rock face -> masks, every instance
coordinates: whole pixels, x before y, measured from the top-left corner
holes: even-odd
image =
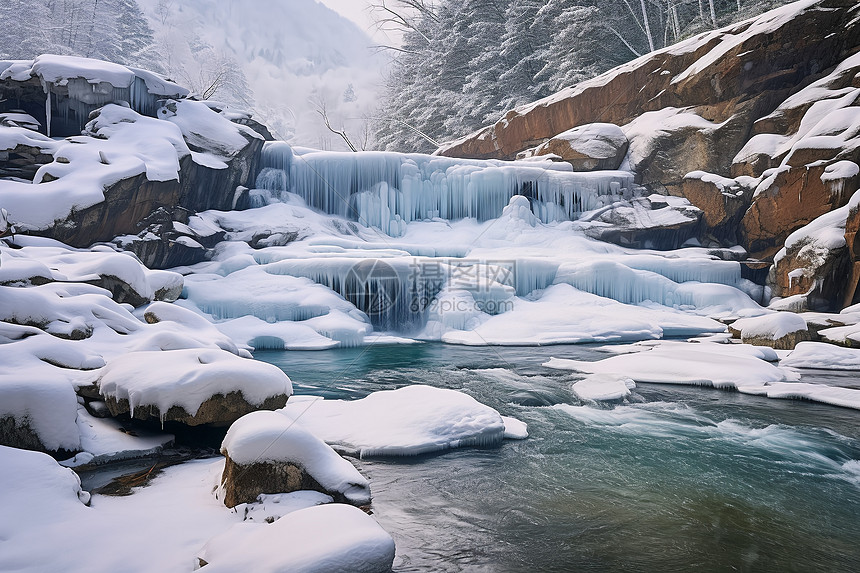
[[[614,170],[619,168],[627,152],[629,143],[621,128],[613,124],[601,123],[595,123],[574,128],[555,136],[545,143],[533,149],[520,153],[517,158],[523,158],[548,155],[557,155],[560,159],[571,163],[575,171]]]
[[[683,180],[681,194],[703,213],[702,220],[709,233],[718,243],[732,244],[738,242],[737,226],[749,205],[752,198],[752,190],[743,187],[735,180],[699,171],[694,171],[686,175]]]
[[[794,19],[784,10],[778,15],[740,23],[721,30],[710,32],[648,55],[549,97],[511,111],[495,124],[440,148],[439,154],[458,157],[513,159],[517,153],[575,127],[591,123],[597,119],[624,126],[645,112],[671,107],[688,107],[705,120],[719,124],[733,117],[744,118],[747,126],[771,111],[810,76],[815,77],[838,63],[858,45],[856,14],[850,10],[856,5],[852,0],[823,0]],[[729,163],[739,149],[726,147],[709,161]],[[702,170],[719,172],[710,165],[699,165]],[[845,33],[832,34],[835,29]]]

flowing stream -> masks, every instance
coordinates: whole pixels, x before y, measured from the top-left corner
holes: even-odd
[[[429,344],[315,352],[257,352],[256,358],[278,365],[292,377],[296,392],[348,400],[376,391],[417,383],[462,390],[503,413],[529,423],[530,439],[506,442],[501,449],[464,449],[412,459],[366,459],[355,462],[372,481],[374,516],[397,541],[396,571],[829,571],[860,571],[860,412],[805,402],[768,399],[703,388],[641,384],[628,404],[608,405],[582,404],[569,389],[576,375],[551,371],[541,366],[550,356],[594,360],[607,356],[588,345],[533,348],[476,348]],[[818,371],[804,379],[856,387],[857,378]]]

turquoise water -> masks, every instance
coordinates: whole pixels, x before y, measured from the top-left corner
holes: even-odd
[[[569,389],[575,375],[548,370],[539,365],[551,356],[591,360],[607,356],[588,346],[560,346],[541,348],[471,348],[432,344],[313,352],[259,352],[257,358],[280,366],[291,376],[297,393],[353,400],[377,390],[417,383],[462,390],[503,413],[528,422],[531,437],[524,441],[507,441],[500,450],[466,449],[413,459],[366,459],[355,462],[372,481],[374,516],[397,541],[396,571],[860,571],[860,412],[805,402],[773,400],[708,389],[662,385],[639,385],[630,403],[604,407],[580,403]],[[856,377],[814,372],[811,381],[856,385]]]

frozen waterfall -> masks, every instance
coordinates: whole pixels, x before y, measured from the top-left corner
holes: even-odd
[[[483,221],[499,217],[513,195],[522,195],[528,198],[535,216],[543,222],[576,220],[582,212],[598,208],[633,195],[633,174],[622,171],[606,171],[590,173],[573,172],[569,164],[562,162],[520,163],[490,160],[468,160],[417,154],[404,154],[388,152],[326,152],[291,148],[283,142],[266,143],[262,156],[262,168],[255,185],[268,194],[267,200],[276,199],[284,192],[292,192],[302,197],[310,207],[357,221],[369,227],[375,227],[392,236],[401,236],[408,222],[438,218],[452,220],[471,218]]]

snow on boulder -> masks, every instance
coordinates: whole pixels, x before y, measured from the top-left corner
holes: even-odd
[[[133,417],[144,420],[152,418],[165,422],[173,421],[192,426],[203,424],[226,426],[248,413],[260,409],[272,410],[283,407],[292,392],[291,381],[282,371],[273,365],[239,357],[226,351],[200,348],[166,351],[130,352],[109,361],[96,382],[112,415],[128,413]]]
[[[632,379],[622,376],[598,374],[594,374],[573,384],[572,387],[573,392],[582,400],[593,401],[619,401],[631,395],[631,390],[636,387],[635,383]]]
[[[305,428],[337,449],[361,456],[412,456],[459,447],[478,446],[500,446],[505,435],[506,424],[498,412],[461,392],[422,385],[413,385],[394,390],[375,392],[360,400],[327,400],[315,397],[296,397],[281,411],[295,419],[299,419]]]
[[[0,376],[0,444],[17,448],[49,452],[79,450],[80,442],[76,420],[78,403],[73,387],[67,383],[50,379],[44,369],[36,372],[26,370],[13,363],[11,357],[5,357],[4,352],[0,351],[0,361],[6,366]],[[4,465],[0,460],[0,468]]]
[[[780,365],[787,367],[832,370],[860,370],[860,350],[840,347],[831,344],[807,341],[799,343],[793,351],[787,357],[780,361]]]
[[[629,143],[627,137],[619,126],[609,123],[592,123],[571,129],[553,137],[533,150],[530,155],[539,156],[553,154],[572,164],[575,171],[614,170],[619,168],[627,152]]]
[[[303,428],[293,419],[283,413],[259,411],[244,416],[232,424],[221,445],[221,453],[227,457],[221,483],[221,492],[225,505],[232,508],[241,503],[251,503],[262,493],[288,493],[300,490],[314,490],[331,495],[335,500],[359,506],[369,504],[371,497],[369,483],[350,462],[340,456],[320,439]]]
[[[295,511],[270,524],[243,523],[210,540],[196,556],[205,573],[252,571],[259,573],[279,573],[289,571],[308,573],[383,573],[391,570],[395,554],[395,545],[392,537],[379,526],[373,518],[356,508],[341,504],[328,504]]]
[[[743,343],[759,346],[767,346],[782,350],[792,350],[800,341],[809,340],[810,336],[806,322],[800,315],[789,312],[779,312],[756,317],[744,318],[733,322],[729,327],[730,332],[735,336],[741,338]]]
[[[638,383],[660,383],[705,386],[726,389],[735,389],[741,386],[748,387],[762,386],[768,383],[799,379],[799,376],[789,370],[776,367],[762,359],[762,355],[755,347],[707,343],[692,344],[691,343],[662,344],[648,351],[620,355],[593,362],[553,358],[543,365],[550,368],[588,373],[628,377]]]
[[[229,166],[225,163],[235,156],[247,146],[250,140],[257,139],[262,144],[263,137],[248,127],[233,122],[223,115],[210,108],[206,103],[187,100],[168,100],[158,111],[158,118],[174,124],[180,129],[185,140],[192,150],[191,155],[195,163],[213,169],[225,169]]]

